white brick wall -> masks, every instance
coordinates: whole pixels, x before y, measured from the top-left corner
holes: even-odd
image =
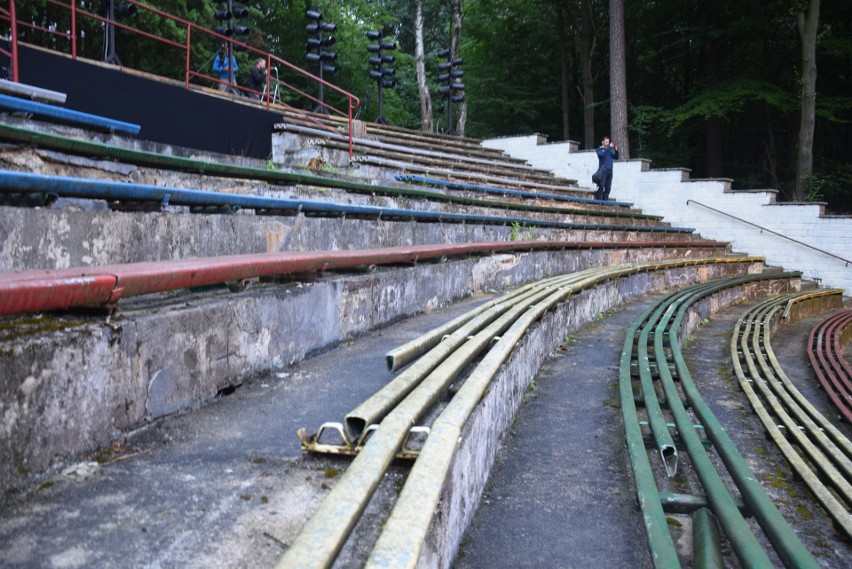
[[[852,295],[852,265],[701,206],[705,205],[848,260],[852,260],[852,216],[823,216],[824,205],[816,203],[775,203],[775,190],[731,191],[731,180],[690,180],[688,169],[651,170],[649,160],[635,159],[615,162],[611,199],[632,202],[646,213],[663,216],[673,226],[692,227],[706,238],[731,242],[734,251],[767,257],[768,263],[803,272],[806,278],[820,279],[823,286],[843,288]],[[597,159],[594,151],[578,151],[578,144],[571,142],[547,144],[541,134],[485,140],[482,146],[503,149],[507,154],[525,159],[534,167],[552,171],[556,176],[579,181],[579,186],[592,190],[591,175],[597,168]]]

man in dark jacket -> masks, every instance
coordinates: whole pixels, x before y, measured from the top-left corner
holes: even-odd
[[[250,75],[248,83],[248,87],[253,91],[258,91],[256,92],[251,92],[248,94],[250,98],[260,100],[267,83],[266,76],[266,68],[267,64],[265,58],[259,58],[250,71]]]
[[[608,200],[611,190],[613,170],[613,160],[617,160],[619,156],[618,150],[616,145],[612,144],[609,136],[605,136],[602,140],[601,146],[595,150],[599,160],[600,180],[595,195],[595,200]]]

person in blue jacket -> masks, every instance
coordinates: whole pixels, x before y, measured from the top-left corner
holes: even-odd
[[[616,145],[612,143],[609,136],[605,136],[602,140],[601,146],[595,150],[599,160],[600,180],[595,195],[595,200],[608,200],[611,191],[613,170],[613,160],[619,159],[619,153]]]
[[[230,65],[228,59],[228,49],[223,45],[220,49],[213,63],[213,71],[217,74],[220,81],[218,84],[219,91],[227,91],[231,90],[229,83],[234,83],[233,79],[238,71],[237,63],[233,55],[230,56]]]

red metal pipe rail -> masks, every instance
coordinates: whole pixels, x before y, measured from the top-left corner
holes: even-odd
[[[0,315],[12,315],[80,307],[114,307],[121,298],[293,273],[347,269],[377,265],[387,265],[441,259],[446,257],[508,252],[578,249],[695,248],[697,244],[693,241],[614,242],[512,241],[395,247],[347,251],[329,251],[240,255],[178,261],[149,262],[51,270],[40,270],[0,274]],[[726,242],[701,242],[705,247],[726,247]]]
[[[18,53],[18,41],[17,20],[15,0],[10,0],[9,10],[0,7],[0,19],[8,19],[10,23],[10,38],[10,51],[0,48],[0,52],[10,58],[12,75],[12,82],[19,82]]]
[[[843,355],[843,340],[852,328],[852,310],[847,310],[826,318],[813,327],[810,333],[808,341],[808,357],[819,382],[832,402],[847,422],[852,423],[852,367],[845,359]]]
[[[9,20],[12,30],[12,53],[8,54],[12,60],[14,81],[18,81],[17,68],[17,25],[65,38],[69,41],[72,59],[77,59],[78,17],[85,17],[104,24],[108,24],[174,48],[184,51],[184,84],[186,89],[190,89],[190,80],[195,76],[214,83],[223,83],[218,78],[192,71],[190,58],[193,36],[204,38],[212,38],[241,48],[267,60],[267,69],[272,69],[274,63],[336,92],[347,100],[347,109],[341,110],[278,78],[273,78],[271,73],[267,73],[267,93],[271,93],[271,87],[273,82],[288,90],[308,99],[332,113],[346,118],[348,122],[349,138],[348,144],[350,156],[353,152],[353,121],[354,111],[361,105],[358,97],[327,81],[274,55],[228,37],[135,0],[122,0],[137,8],[174,22],[185,31],[185,40],[181,42],[165,38],[102,16],[80,8],[74,0],[46,0],[49,3],[70,11],[70,31],[64,32],[44,28],[29,22],[16,20],[15,0],[10,0],[10,10],[0,9],[0,19]],[[254,90],[235,84],[228,83],[231,87],[247,93],[258,93]],[[300,110],[280,101],[277,104],[300,114]],[[306,117],[323,129],[334,130],[308,116]],[[271,97],[267,96],[264,104],[267,110],[272,107]]]

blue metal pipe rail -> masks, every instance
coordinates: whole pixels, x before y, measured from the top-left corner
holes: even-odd
[[[601,200],[597,200],[590,198],[584,198],[547,193],[543,193],[471,184],[433,178],[416,175],[397,175],[396,179],[403,182],[426,184],[451,189],[477,191],[499,195],[505,195],[536,199],[547,199],[579,203],[602,204],[624,207],[632,207],[634,203],[628,202]]]
[[[52,197],[70,197],[134,203],[153,202],[163,205],[188,206],[192,211],[203,212],[213,210],[226,213],[244,209],[281,215],[297,215],[367,219],[440,223],[454,223],[530,227],[572,230],[629,231],[664,233],[692,233],[695,229],[687,228],[634,225],[573,223],[517,217],[440,212],[358,205],[345,205],[313,200],[261,197],[243,194],[232,194],[170,187],[56,176],[50,176],[9,171],[0,171],[0,194],[6,194],[5,203],[18,202],[22,205],[33,205],[33,195],[42,196],[47,202]]]
[[[91,114],[58,107],[52,105],[5,95],[0,95],[0,110],[10,112],[21,112],[30,114],[38,118],[51,120],[55,122],[70,125],[135,135],[139,133],[141,129],[140,125],[129,123]]]

